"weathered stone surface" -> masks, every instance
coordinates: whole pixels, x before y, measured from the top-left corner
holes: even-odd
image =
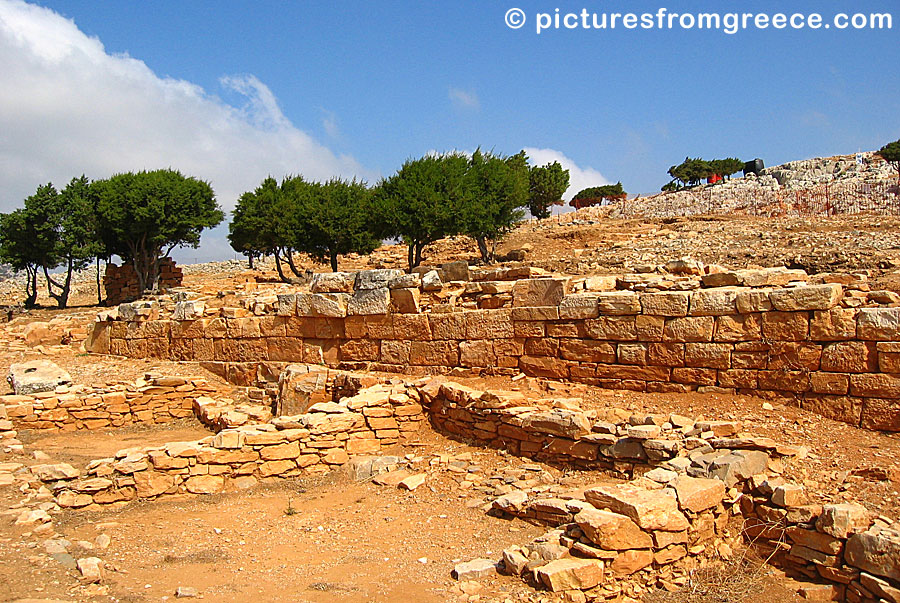
[[[717,479],[697,478],[681,475],[669,483],[676,491],[679,507],[683,510],[699,513],[707,509],[713,508],[725,498],[725,485],[723,481]]]
[[[825,504],[815,526],[819,531],[837,538],[846,538],[851,534],[858,532],[867,528],[869,524],[871,515],[867,509],[861,505],[855,503]]]
[[[579,293],[565,296],[559,304],[559,318],[563,320],[575,320],[596,318],[599,314],[598,301],[597,293]]]
[[[868,531],[854,534],[848,538],[844,552],[845,559],[848,564],[875,575],[900,582],[900,532],[892,530],[874,528]]]
[[[54,363],[43,360],[34,360],[22,363],[15,363],[11,365],[7,380],[17,395],[24,395],[54,390],[57,386],[69,384],[72,380],[69,374]]]
[[[224,491],[224,477],[213,475],[197,475],[191,477],[186,481],[185,486],[188,492],[195,494],[212,494]]]
[[[315,402],[324,400],[324,395],[327,377],[327,373],[323,371],[316,371],[308,366],[299,364],[293,364],[285,367],[279,376],[278,384],[279,392],[276,407],[276,416],[291,416],[305,413]]]
[[[96,557],[85,557],[77,560],[77,567],[81,575],[82,581],[89,583],[99,583],[102,579],[102,570],[103,564],[102,560]]]
[[[422,275],[421,289],[424,291],[441,291],[443,284],[438,272],[435,270],[431,270]]]
[[[780,311],[828,310],[837,305],[843,293],[842,285],[836,284],[825,284],[773,290],[770,294],[770,298],[775,308]]]
[[[689,523],[679,509],[675,491],[671,489],[657,490],[645,490],[628,484],[612,486],[601,486],[585,490],[585,499],[599,509],[608,509],[627,516],[645,530],[680,531],[689,528]]]
[[[390,290],[391,302],[391,306],[394,311],[400,313],[415,314],[419,312],[419,303],[420,293],[418,288],[394,288]]]
[[[525,427],[538,432],[553,434],[575,439],[591,432],[591,422],[583,412],[558,408],[550,411],[535,413],[527,417]]]
[[[689,315],[693,316],[712,316],[733,314],[737,312],[736,302],[737,296],[740,290],[731,288],[717,288],[713,289],[705,289],[694,291],[691,296]]]
[[[32,473],[42,481],[48,482],[50,481],[65,480],[77,478],[80,474],[80,471],[67,463],[60,463],[58,464],[49,464],[35,465],[30,468]]]
[[[563,300],[568,288],[569,278],[539,278],[537,279],[525,279],[516,281],[512,288],[513,306],[517,307],[542,306],[557,306]]]
[[[364,315],[380,315],[387,314],[390,310],[390,290],[386,287],[371,289],[361,289],[355,292],[351,297],[347,307],[347,316]]]
[[[865,340],[900,340],[900,308],[860,308],[857,318],[857,338]]]
[[[604,575],[602,562],[598,560],[567,558],[551,561],[537,570],[537,577],[547,588],[553,592],[572,590],[587,590],[601,583]]]
[[[590,541],[602,548],[608,550],[621,550],[651,548],[653,544],[651,536],[645,532],[627,516],[618,513],[597,509],[584,509],[575,516],[575,521]]]
[[[134,474],[134,481],[137,492],[137,496],[142,498],[160,495],[174,487],[174,478],[166,473],[151,471],[141,471]]]
[[[328,272],[324,273],[318,273],[314,275],[310,283],[310,291],[313,293],[351,293],[353,290],[353,275],[345,272]]]
[[[771,498],[772,503],[780,507],[792,508],[802,506],[808,502],[805,492],[802,486],[795,484],[782,484],[775,488]]]
[[[633,315],[641,313],[641,307],[640,296],[633,292],[627,291],[619,292],[604,292],[597,294],[599,315]]]
[[[297,314],[302,317],[323,317],[342,318],[346,316],[350,298],[349,294],[343,293],[301,293],[296,295]]]
[[[390,281],[403,275],[403,271],[395,269],[377,269],[373,270],[364,270],[360,271],[356,274],[355,287],[356,290],[366,290],[387,289]]]
[[[654,559],[654,553],[650,550],[642,550],[632,550],[624,551],[617,556],[609,566],[610,571],[617,575],[629,575],[651,565]]]
[[[665,291],[667,292],[645,293],[641,294],[640,298],[643,314],[656,316],[673,317],[680,317],[687,316],[689,310],[690,298],[690,293],[681,291]]]
[[[456,580],[462,581],[475,580],[493,575],[497,570],[497,566],[494,560],[481,558],[455,564],[452,575]]]

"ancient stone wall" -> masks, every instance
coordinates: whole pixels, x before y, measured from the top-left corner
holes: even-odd
[[[378,455],[417,433],[424,422],[422,408],[417,401],[417,392],[403,384],[383,384],[370,387],[338,403],[327,402],[314,405],[305,414],[223,430],[212,436],[193,442],[176,442],[157,447],[121,451],[113,458],[100,459],[90,463],[84,472],[66,465],[48,465],[45,470],[32,468],[42,480],[53,485],[56,502],[62,507],[83,507],[93,504],[107,504],[179,493],[207,494],[248,487],[256,483],[258,479],[276,476],[285,477],[324,472],[345,464],[355,455]]]
[[[464,289],[478,290],[478,309],[465,309],[446,303],[434,304],[427,313],[419,309],[419,290],[396,271],[374,271],[362,288],[332,276],[317,292],[290,293],[244,300],[243,307],[206,308],[202,302],[180,302],[170,312],[153,301],[125,304],[96,322],[87,344],[91,352],[227,364],[220,372],[253,384],[261,362],[306,362],[346,368],[412,373],[439,373],[462,368],[474,372],[517,373],[606,387],[653,392],[725,391],[784,398],[825,416],[870,429],[900,431],[900,307],[873,306],[866,293],[837,283],[782,285],[795,278],[791,271],[740,271],[703,278],[707,287],[690,290],[592,291],[584,289],[589,281],[564,278],[533,278],[510,282],[468,282]],[[405,285],[391,290],[388,281]]]
[[[63,388],[70,391],[62,393],[54,391],[36,393],[29,395],[10,395],[0,396],[0,407],[5,408],[6,415],[18,429],[56,429],[67,431],[82,429],[100,429],[138,424],[159,424],[193,416],[196,398],[214,394],[217,390],[203,378],[159,377],[149,378],[141,385],[121,385],[97,388]]]
[[[106,267],[103,279],[103,283],[106,294],[106,305],[111,306],[139,298],[141,294],[139,288],[137,275],[131,263],[125,263],[120,266],[110,263]],[[159,285],[161,290],[181,286],[183,279],[182,269],[178,267],[173,259],[168,257],[160,260],[160,266]]]

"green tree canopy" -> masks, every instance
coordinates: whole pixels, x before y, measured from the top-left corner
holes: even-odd
[[[248,256],[251,260],[255,257],[274,255],[278,272],[283,281],[288,281],[282,270],[282,259],[291,255],[290,242],[292,229],[289,223],[290,205],[286,191],[295,191],[302,182],[302,178],[296,177],[285,178],[280,185],[272,176],[264,179],[254,191],[246,192],[241,195],[232,213],[228,238],[233,249]]]
[[[373,210],[371,200],[372,192],[363,182],[333,179],[325,183],[304,183],[305,187],[295,189],[298,194],[290,202],[292,217],[290,221],[293,229],[292,247],[322,261],[328,260],[333,271],[338,271],[338,256],[350,253],[369,254],[381,244],[374,231]]]
[[[527,158],[524,151],[507,158],[477,149],[470,158],[466,176],[468,191],[464,198],[461,220],[461,231],[475,240],[483,261],[490,263],[494,260],[497,242],[510,232],[525,214],[522,209],[528,202],[528,171]]]
[[[895,168],[898,172],[898,183],[900,183],[900,140],[898,140],[887,144],[878,151],[876,153]]]
[[[549,217],[551,212],[551,206],[563,204],[562,198],[569,185],[569,172],[560,165],[557,161],[541,166],[531,167],[529,174],[529,193],[528,208],[532,216],[539,219]]]
[[[429,244],[449,235],[461,232],[460,213],[468,195],[467,174],[469,159],[466,155],[456,152],[442,155],[430,155],[417,159],[407,160],[397,173],[379,183],[374,194],[379,220],[377,230],[381,236],[388,238],[401,238],[408,247],[408,263],[410,270],[421,263],[423,249]]]
[[[198,247],[202,230],[221,223],[224,215],[217,205],[211,185],[192,177],[186,177],[176,170],[161,170],[118,174],[108,179],[95,182],[92,186],[92,196],[96,204],[99,232],[109,254],[114,254],[133,264],[141,292],[157,288],[160,260],[178,246]]]
[[[737,158],[713,159],[709,163],[714,173],[726,178],[729,178],[734,174],[743,170],[744,162]]]

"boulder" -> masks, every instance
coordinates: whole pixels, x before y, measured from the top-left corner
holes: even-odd
[[[716,479],[698,478],[686,476],[679,476],[669,484],[675,489],[680,509],[698,513],[716,506],[725,498],[725,485],[723,481]]]
[[[602,583],[604,575],[602,560],[566,558],[549,562],[538,569],[536,573],[537,578],[550,590],[554,592],[573,590],[585,590],[590,589]]]
[[[456,563],[452,572],[452,576],[457,580],[462,581],[475,580],[492,575],[497,571],[497,564],[491,559],[478,558],[467,562]]]
[[[585,499],[599,509],[606,509],[625,515],[634,521],[642,530],[681,531],[690,528],[689,522],[679,509],[675,491],[670,488],[659,490],[647,490],[628,484],[606,485],[585,490]]]
[[[650,534],[641,530],[632,520],[624,515],[594,508],[589,508],[581,511],[575,516],[575,521],[589,540],[604,550],[649,549],[654,545]]]
[[[854,534],[847,540],[844,552],[845,559],[848,564],[880,577],[886,578],[896,581],[900,581],[900,532],[894,530],[873,528],[868,531]]]
[[[856,503],[826,504],[816,523],[817,530],[837,538],[846,538],[852,534],[866,529],[870,522],[870,512],[864,507]]]
[[[11,364],[7,380],[17,395],[26,395],[40,392],[53,391],[58,386],[68,384],[72,382],[71,376],[57,365],[51,362],[43,360],[35,360],[22,363]]]

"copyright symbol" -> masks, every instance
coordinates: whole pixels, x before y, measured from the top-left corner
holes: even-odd
[[[522,9],[516,8],[510,8],[505,15],[505,22],[508,27],[512,29],[519,29],[525,24],[526,18],[526,14]]]

